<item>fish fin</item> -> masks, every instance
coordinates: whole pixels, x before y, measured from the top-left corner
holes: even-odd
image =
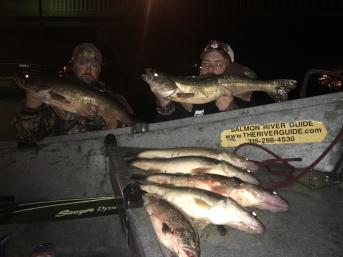
[[[205,173],[210,169],[208,168],[197,168],[192,170],[191,169],[191,174],[201,174]]]
[[[221,86],[228,88],[229,88],[230,84],[229,84],[226,76],[223,80],[223,78],[219,78],[218,80],[218,84]]]
[[[208,203],[203,200],[198,198],[194,198],[193,200],[198,207],[208,209],[212,207],[208,204]]]
[[[177,93],[177,97],[187,99],[187,98],[191,98],[194,97],[194,93]]]
[[[216,194],[217,193],[221,195],[224,195],[225,196],[228,190],[228,187],[223,186],[219,185],[220,186],[215,186],[212,188],[212,192],[213,190]]]
[[[70,104],[71,102],[67,100],[67,98],[62,95],[58,94],[59,93],[50,92],[50,95],[51,99],[52,99],[61,103],[66,104]]]
[[[297,81],[296,80],[284,79],[280,79],[271,81],[274,85],[274,89],[272,92],[268,92],[268,95],[274,99],[274,101],[279,102],[286,101],[288,97],[288,92],[295,88],[296,88]]]
[[[162,171],[159,169],[153,169],[151,168],[147,170],[149,173],[153,173],[153,174],[157,173],[161,173]]]
[[[206,220],[196,219],[191,219],[192,222],[194,226],[197,230],[201,230],[205,229],[208,225],[209,224]]]
[[[180,104],[189,112],[191,112],[193,107],[193,104],[183,103]]]
[[[244,101],[250,101],[251,99],[252,92],[246,92],[244,93],[243,93],[235,95],[235,97],[242,99]]]
[[[120,123],[115,119],[107,119],[103,118],[105,122],[108,129],[114,129],[120,126],[119,125]]]

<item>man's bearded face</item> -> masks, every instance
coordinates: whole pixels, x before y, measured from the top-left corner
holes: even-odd
[[[73,69],[75,74],[78,78],[86,83],[92,83],[98,80],[101,69],[101,64],[99,60],[97,58],[96,54],[90,51],[84,51],[79,54],[79,55],[74,61]]]

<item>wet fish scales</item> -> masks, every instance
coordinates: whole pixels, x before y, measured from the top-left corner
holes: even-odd
[[[160,198],[152,196],[143,196],[144,206],[148,214],[157,236],[162,245],[163,245],[176,254],[181,257],[195,257],[200,256],[200,247],[199,236],[197,231],[185,215],[178,209],[166,201]]]

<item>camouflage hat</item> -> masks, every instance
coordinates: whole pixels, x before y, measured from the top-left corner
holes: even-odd
[[[204,56],[204,55],[213,50],[217,50],[223,53],[228,57],[229,57],[232,63],[234,62],[234,53],[232,49],[229,45],[229,44],[215,40],[211,40],[209,44],[205,47],[200,57],[201,58],[205,57]]]
[[[94,46],[93,44],[89,43],[82,43],[78,45],[73,49],[73,51],[71,61],[71,62],[87,60],[88,61],[95,62],[101,65],[102,61],[102,55],[99,49]]]

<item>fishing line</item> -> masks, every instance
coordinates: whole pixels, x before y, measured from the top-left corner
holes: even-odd
[[[267,152],[275,157],[275,159],[271,159],[262,161],[254,161],[258,164],[264,167],[271,173],[274,175],[283,176],[286,178],[279,181],[269,182],[271,183],[265,187],[271,190],[276,190],[290,185],[295,182],[302,177],[316,166],[328,153],[339,140],[343,138],[343,125],[342,127],[334,139],[330,144],[316,160],[311,164],[296,175],[294,175],[295,171],[295,167],[289,163],[289,161],[300,160],[297,158],[283,158],[279,156],[270,150],[260,145],[253,143],[244,143],[236,147],[233,152],[236,153],[238,149],[244,146],[248,145],[257,147]],[[269,165],[277,163],[279,162],[284,164],[289,168],[285,171],[280,171],[276,172],[271,169]]]

